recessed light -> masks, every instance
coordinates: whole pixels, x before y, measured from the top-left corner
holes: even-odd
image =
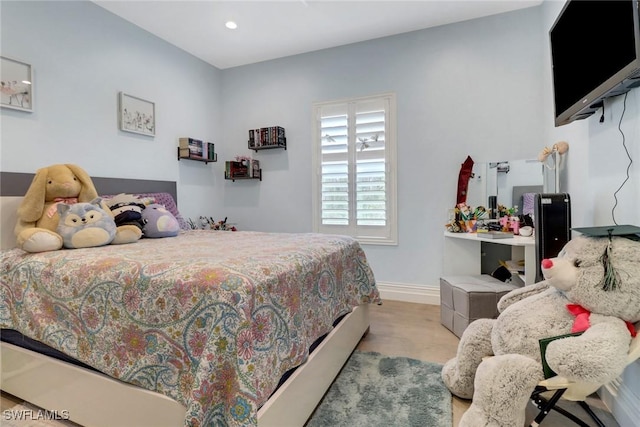
[[[225,24],[226,28],[231,29],[237,29],[237,23],[233,21],[227,21]]]

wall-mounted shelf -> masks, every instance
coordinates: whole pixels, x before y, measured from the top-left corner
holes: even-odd
[[[212,158],[203,158],[198,156],[194,156],[190,154],[184,154],[184,151],[182,155],[181,154],[181,150],[179,146],[177,149],[177,157],[178,161],[182,159],[204,162],[206,164],[210,162],[217,162],[217,153],[213,153],[213,154]]]
[[[253,171],[253,176],[240,175],[240,176],[229,174],[225,171],[224,176],[225,180],[231,180],[235,182],[237,180],[253,180],[251,179],[262,181],[262,178],[261,169],[256,170],[258,171]]]
[[[224,175],[225,179],[234,181],[237,180],[256,179],[262,181],[262,171],[259,167],[259,161],[253,160],[248,165],[239,161],[225,161],[225,170]]]
[[[286,150],[286,145],[285,128],[278,126],[256,129],[250,129],[249,132],[248,148],[256,152],[260,150],[282,148]]]
[[[265,146],[253,147],[250,144],[249,147],[250,149],[255,151],[256,152],[260,150],[283,148],[286,150],[286,138],[285,141],[282,143]]]

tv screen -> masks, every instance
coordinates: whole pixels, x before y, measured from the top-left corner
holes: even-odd
[[[550,30],[550,38],[556,127],[576,120],[588,117],[600,108],[604,98],[621,94],[640,83],[640,39],[638,23],[638,0],[595,1],[569,0],[564,7]]]

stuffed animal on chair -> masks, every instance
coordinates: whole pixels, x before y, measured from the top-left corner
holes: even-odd
[[[33,180],[28,189],[18,210],[18,221],[15,228],[18,247],[28,252],[41,252],[61,249],[63,245],[63,238],[56,232],[59,220],[59,214],[56,206],[60,203],[72,204],[80,202],[89,202],[99,196],[89,175],[79,166],[71,164],[57,164],[37,170]],[[118,227],[113,243],[128,243],[136,241],[141,238],[141,231],[135,226]]]
[[[451,392],[461,398],[472,399],[472,403],[461,419],[459,426],[523,426],[525,421],[525,407],[536,386],[544,377],[539,340],[572,333],[583,333],[551,341],[546,348],[545,357],[548,365],[556,374],[573,381],[592,385],[591,392],[618,377],[625,368],[632,338],[635,334],[634,323],[640,320],[640,242],[624,237],[603,237],[599,238],[579,236],[568,242],[556,259],[543,260],[542,269],[546,280],[513,291],[501,298],[498,305],[500,313],[497,319],[480,319],[471,323],[462,335],[456,357],[444,364],[441,377]]]

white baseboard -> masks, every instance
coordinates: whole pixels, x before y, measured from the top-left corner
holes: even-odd
[[[611,383],[600,388],[598,394],[604,403],[608,408],[620,426],[621,427],[637,427],[640,419],[640,408],[638,395],[627,385],[620,380],[616,380]]]
[[[438,305],[440,304],[440,293],[439,286],[423,286],[408,284],[384,283],[377,283],[377,284],[382,300],[391,300],[415,303]]]

